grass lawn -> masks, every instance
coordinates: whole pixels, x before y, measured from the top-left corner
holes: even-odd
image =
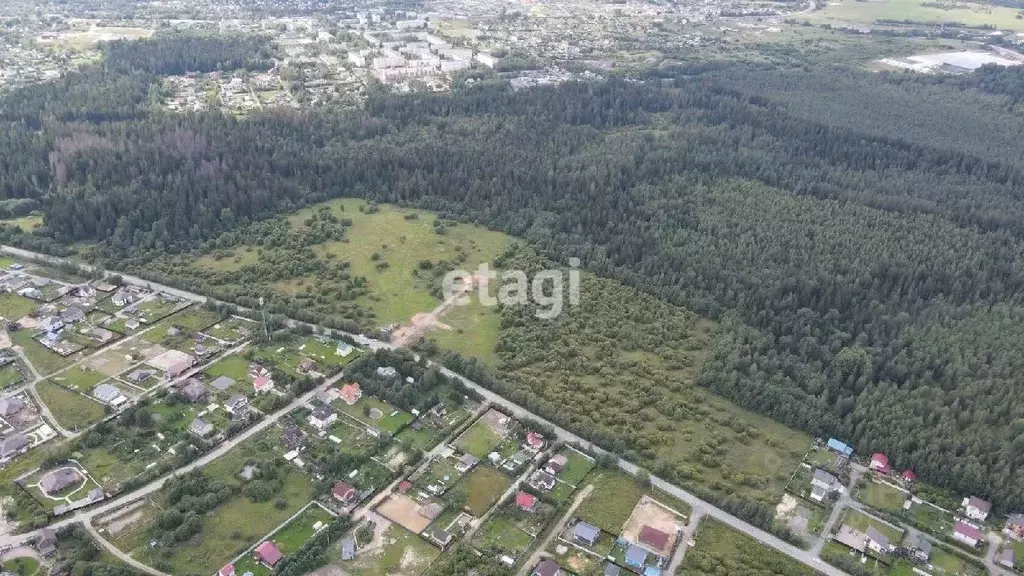
[[[937,546],[934,549],[929,561],[934,567],[933,574],[936,576],[981,576],[986,573],[973,564],[964,560],[958,556]]]
[[[482,421],[477,421],[456,440],[456,446],[459,450],[473,455],[481,459],[486,459],[489,453],[499,446],[504,439],[499,435],[488,425]]]
[[[602,469],[585,482],[594,485],[594,490],[583,502],[577,511],[577,516],[611,534],[618,535],[626,521],[644,493],[643,489],[634,478],[612,469]]]
[[[813,576],[817,572],[760,543],[748,536],[732,529],[712,518],[704,518],[698,527],[695,547],[688,552],[682,565],[680,574],[691,576],[710,576],[720,574],[783,574],[787,576]]]
[[[37,385],[37,391],[42,401],[50,410],[55,418],[61,426],[69,430],[76,431],[86,428],[102,420],[106,413],[104,405],[89,399],[77,393],[44,380]]]
[[[304,512],[274,534],[270,538],[283,554],[287,555],[297,552],[315,533],[313,526],[319,521],[325,526],[333,521],[334,517],[329,513],[316,504],[310,506]]]
[[[937,509],[927,504],[912,504],[910,510],[903,513],[908,515],[921,526],[936,535],[948,535],[953,530],[955,523],[955,519],[953,515]]]
[[[0,368],[0,389],[2,389],[16,385],[25,380],[25,377],[21,370],[15,362],[4,367]]]
[[[98,384],[107,378],[107,376],[99,372],[75,366],[49,379],[49,382],[87,394]]]
[[[440,554],[439,550],[425,540],[394,524],[387,528],[383,536],[384,546],[378,549],[359,554],[355,560],[345,564],[345,571],[352,576],[416,576],[423,572]]]
[[[890,512],[899,513],[902,511],[902,507],[908,496],[901,491],[887,485],[873,482],[869,482],[868,486],[859,492],[857,496],[858,500],[876,509]]]
[[[2,571],[7,572],[21,576],[34,576],[41,573],[39,562],[33,558],[27,557],[13,559],[3,564]]]
[[[0,293],[0,315],[5,319],[12,321],[17,320],[27,315],[40,306],[40,303],[25,297],[16,294],[5,292]]]
[[[475,535],[473,543],[475,547],[488,553],[501,554],[516,558],[526,550],[534,538],[517,526],[513,520],[503,514],[499,513],[493,516]]]
[[[461,476],[457,469],[444,458],[439,458],[431,463],[423,475],[417,479],[416,484],[425,489],[430,485],[451,487]]]
[[[49,350],[33,339],[34,330],[19,330],[10,334],[13,343],[22,347],[24,354],[39,373],[44,376],[50,374],[74,363],[74,355],[63,357]]]
[[[75,457],[83,467],[85,467],[107,492],[117,492],[120,483],[143,472],[150,459],[134,458],[129,461],[122,460],[102,447],[81,450],[79,457],[76,453]],[[152,449],[146,449],[147,454]]]
[[[10,219],[0,220],[0,223],[12,225],[17,227],[26,232],[30,232],[43,223],[43,217],[38,214],[31,214],[29,215]],[[5,264],[4,267],[10,264]]]
[[[248,373],[249,361],[244,357],[237,355],[230,355],[206,369],[205,373],[209,376],[211,380],[221,376],[227,376],[244,385],[244,384],[250,380]]]
[[[235,575],[239,574],[244,575],[250,573],[254,576],[268,576],[274,573],[273,571],[257,561],[254,554],[250,553],[235,563]]]
[[[369,396],[364,396],[357,402],[351,406],[340,400],[334,403],[340,410],[363,422],[392,435],[398,432],[414,420],[412,414],[394,407],[386,402]],[[376,410],[383,415],[378,418],[373,417],[378,413],[373,411]]]
[[[889,538],[892,543],[901,542],[904,530],[896,529],[882,522],[875,520],[856,510],[852,509],[848,509],[839,525],[846,524],[861,532],[867,531],[868,527],[873,527]]]
[[[480,517],[496,502],[512,483],[510,478],[501,472],[488,466],[479,465],[468,474],[462,481],[466,494],[466,505],[473,516]]]
[[[578,485],[583,478],[595,467],[595,461],[576,450],[568,447],[559,452],[567,457],[566,465],[558,476],[560,480],[573,486]]]

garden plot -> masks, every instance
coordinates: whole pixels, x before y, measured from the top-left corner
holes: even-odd
[[[88,369],[76,366],[68,369],[50,378],[51,382],[83,394],[89,394],[93,389],[97,385],[107,378],[105,374]]]
[[[381,439],[369,433],[366,428],[344,419],[338,419],[327,431],[327,440],[331,442],[335,450],[354,456],[367,455],[374,451]],[[307,430],[314,434],[319,433],[310,426]]]
[[[202,334],[217,340],[226,345],[233,345],[246,339],[259,330],[259,324],[253,321],[237,316],[231,316],[203,329]]]
[[[307,359],[312,360],[316,363],[315,372],[320,375],[331,373],[353,361],[359,354],[354,350],[345,355],[341,354],[340,346],[337,342],[316,337],[300,338],[296,337],[286,342],[269,344],[256,348],[253,356],[259,361],[275,365],[280,369],[297,376],[307,373],[299,369],[299,364]]]
[[[355,560],[344,564],[345,573],[355,576],[416,576],[424,572],[428,567],[441,553],[438,549],[419,537],[395,525],[386,525],[378,528],[380,536],[359,547]]]
[[[85,505],[94,501],[102,500],[105,496],[99,485],[84,468],[72,461],[44,471],[38,471],[31,475],[18,481],[44,508],[57,515],[68,509]]]
[[[669,535],[666,543],[661,551],[662,555],[668,555],[670,551],[675,549],[677,534],[685,528],[685,518],[677,515],[675,511],[646,495],[637,503],[619,536],[631,542],[640,542],[640,533],[646,527],[650,527]]]
[[[456,439],[455,444],[458,449],[482,460],[487,458],[489,454],[496,451],[504,457],[512,456],[518,449],[520,444],[513,439],[513,433],[518,427],[518,422],[497,410],[491,409],[483,415],[471,426]]]
[[[446,496],[453,504],[457,502],[468,509],[469,513],[478,518],[483,516],[501,497],[512,484],[512,479],[498,470],[490,467],[481,465],[469,472],[457,487]]]
[[[409,530],[415,534],[419,534],[429,526],[433,520],[440,516],[443,509],[442,504],[429,500],[418,501],[403,494],[391,493],[376,509],[377,513]]]
[[[334,520],[334,515],[315,503],[310,503],[292,518],[288,523],[259,542],[272,541],[279,551],[286,557],[299,551],[308,540]],[[268,569],[257,561],[253,553],[249,552],[235,562],[236,573],[241,574],[251,573],[255,575],[262,574],[271,574],[272,570]]]
[[[370,396],[363,396],[355,404],[350,405],[340,399],[334,401],[332,405],[343,413],[366,427],[375,429],[394,436],[416,418],[410,413],[394,407],[386,402]]]
[[[87,359],[81,365],[80,367],[100,373],[108,377],[113,377],[125,371],[131,366],[135,365],[137,361],[131,350],[115,346]]]

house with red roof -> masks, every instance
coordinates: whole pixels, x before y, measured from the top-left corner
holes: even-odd
[[[340,396],[347,405],[354,405],[362,397],[362,392],[359,383],[355,382],[343,385],[340,390]]]
[[[254,379],[253,384],[254,389],[257,394],[267,392],[271,390],[274,386],[273,381],[269,378],[264,376],[260,376]]]
[[[273,542],[267,541],[261,544],[255,549],[255,553],[259,561],[270,568],[273,569],[280,561],[284,557]]]
[[[544,447],[545,443],[544,439],[542,435],[533,431],[529,431],[526,436],[526,443],[530,449],[536,452],[541,450]]]
[[[332,490],[332,494],[335,499],[345,504],[349,504],[356,496],[356,488],[345,482],[339,481],[334,486]]]
[[[229,563],[222,568],[218,571],[217,576],[235,576],[235,568],[233,564]]]
[[[408,492],[412,487],[412,483],[407,480],[402,480],[397,486],[397,490],[400,494],[404,494]]]
[[[903,471],[901,475],[901,480],[906,484],[911,484],[915,482],[917,478],[917,474],[910,469],[906,469],[908,470]]]
[[[979,529],[971,525],[964,522],[957,522],[953,531],[953,539],[972,547],[976,546],[983,536]]]
[[[650,549],[650,550],[659,554],[663,554],[668,543],[670,536],[668,533],[648,525],[643,525],[638,536],[639,543]]]
[[[886,475],[891,471],[888,458],[884,453],[875,453],[871,455],[870,469],[881,474]]]
[[[537,497],[531,494],[522,491],[518,491],[515,497],[515,504],[521,509],[527,512],[534,512],[537,502]]]

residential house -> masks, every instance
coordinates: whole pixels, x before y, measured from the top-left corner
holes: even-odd
[[[201,381],[194,378],[190,378],[185,386],[181,390],[182,395],[186,397],[191,403],[203,402],[207,400],[210,394]]]
[[[341,558],[343,561],[352,560],[355,558],[356,548],[356,543],[352,537],[345,537],[340,544],[341,552]]]
[[[839,440],[831,438],[827,442],[827,448],[839,455],[849,458],[851,457],[854,451],[853,447],[849,446],[845,443]]]
[[[315,428],[322,431],[326,429],[338,419],[337,414],[331,406],[324,404],[316,407],[311,414],[309,418],[309,423]]]
[[[648,525],[644,525],[641,530],[638,536],[639,543],[646,547],[653,552],[660,554],[667,552],[666,548],[670,537],[668,533]]]
[[[867,539],[865,534],[857,530],[846,524],[842,524],[834,537],[836,541],[856,551],[863,553],[866,549],[867,543]]]
[[[61,313],[61,319],[66,325],[79,322],[85,318],[85,314],[83,310],[77,307],[69,307]]]
[[[868,548],[880,554],[889,554],[893,548],[889,538],[878,530],[873,526],[869,526],[865,533],[867,539],[866,542]]]
[[[375,372],[380,376],[384,378],[391,378],[396,377],[398,373],[396,368],[389,366],[382,367],[378,367]]]
[[[603,576],[620,576],[621,572],[621,568],[617,565],[611,562],[606,562],[603,569]]]
[[[597,542],[600,536],[600,529],[584,521],[580,521],[574,526],[573,533],[573,538],[578,542],[590,546],[594,546]]]
[[[545,491],[549,491],[555,486],[555,477],[541,470],[537,470],[530,478],[530,484],[539,490]]]
[[[1015,565],[1016,557],[1014,549],[1006,545],[998,556],[997,563],[1007,568],[1013,569]]]
[[[343,385],[340,391],[340,396],[347,405],[354,405],[362,396],[362,392],[359,383],[351,383]]]
[[[557,476],[564,468],[567,463],[567,457],[563,454],[557,454],[548,460],[544,468],[545,471],[553,476]]]
[[[273,380],[267,377],[261,376],[254,379],[253,384],[254,391],[258,394],[264,393],[274,389],[274,385]]]
[[[15,433],[0,440],[0,459],[4,460],[8,460],[26,451],[30,445],[30,441],[27,436],[19,433]]]
[[[539,452],[544,447],[545,443],[544,439],[542,435],[533,431],[529,431],[526,436],[526,443],[529,448],[535,452]]]
[[[92,395],[102,402],[115,407],[119,406],[128,400],[124,397],[120,390],[111,384],[101,383],[93,389]]]
[[[195,365],[197,361],[195,357],[188,355],[183,359],[170,366],[170,367],[164,377],[169,380],[177,378],[183,375]]]
[[[317,363],[313,360],[309,358],[304,358],[297,364],[296,370],[300,373],[305,374],[313,371],[317,368]]]
[[[531,576],[564,576],[565,573],[561,570],[560,566],[554,561],[549,559],[544,559],[536,565],[531,573]]]
[[[24,407],[24,402],[18,397],[11,396],[1,399],[0,400],[0,416],[4,417],[8,417],[21,411]]]
[[[225,391],[235,384],[235,380],[227,376],[221,376],[211,381],[210,386],[220,391]]]
[[[920,531],[911,531],[906,540],[904,547],[910,556],[916,560],[923,563],[928,561],[932,551],[933,545]]]
[[[43,528],[35,540],[35,545],[42,556],[47,557],[51,556],[57,551],[57,538],[55,530],[48,528]]]
[[[346,505],[351,504],[357,495],[356,489],[348,483],[339,481],[333,486],[332,493],[333,497],[340,502]]]
[[[534,512],[538,501],[536,496],[522,491],[518,491],[515,496],[515,504],[522,510],[528,512]]]
[[[953,531],[953,539],[972,547],[975,547],[983,537],[981,531],[977,528],[964,522],[957,522]]]
[[[439,527],[435,527],[427,536],[443,550],[449,546],[454,538],[452,534]]]
[[[238,420],[246,418],[249,412],[249,404],[248,400],[245,396],[237,395],[232,395],[225,405],[225,409],[231,414],[234,420]]]
[[[273,542],[267,541],[259,545],[254,551],[258,561],[272,569],[283,559],[283,554],[281,553]]]
[[[833,492],[842,490],[841,482],[832,474],[820,469],[816,469],[812,477],[811,484],[811,498],[819,502],[824,500],[827,496]]]
[[[628,566],[634,568],[642,568],[646,562],[648,557],[648,551],[636,545],[629,545],[625,554],[625,561]]]
[[[907,469],[902,472],[900,477],[903,483],[907,485],[913,484],[916,481],[917,477],[916,473],[912,469]]]
[[[136,384],[140,384],[144,382],[150,378],[156,373],[154,370],[150,370],[140,369],[141,370],[136,370],[128,374],[125,378],[131,383]]]
[[[111,296],[111,300],[114,305],[118,307],[123,307],[133,302],[135,298],[133,294],[126,288],[121,288]]]
[[[50,473],[43,477],[39,483],[40,487],[48,494],[54,494],[76,484],[82,480],[81,474],[73,468],[65,467]]]
[[[406,494],[413,486],[411,482],[407,480],[403,480],[398,484],[396,489],[399,494]]]
[[[229,563],[223,567],[218,571],[217,576],[236,576],[235,568],[233,564]]]
[[[884,475],[888,475],[891,471],[888,458],[884,453],[872,453],[869,469]]]
[[[962,506],[967,517],[981,522],[985,521],[991,509],[991,503],[976,497],[972,496],[963,500]]]
[[[466,453],[461,456],[455,466],[458,471],[462,473],[465,473],[471,469],[479,463],[479,459],[470,454]]]
[[[202,438],[206,437],[213,433],[215,429],[213,425],[199,418],[195,418],[191,423],[189,427],[190,432]]]
[[[354,349],[352,346],[345,342],[338,341],[336,349],[336,355],[346,357],[352,353]]]
[[[47,333],[55,333],[61,330],[65,325],[63,320],[57,316],[46,316],[40,322],[40,328]]]
[[[290,425],[285,427],[282,433],[282,444],[289,450],[295,450],[305,444],[306,439],[306,435],[298,426]]]
[[[1003,531],[1006,535],[1016,540],[1020,541],[1024,540],[1024,514],[1013,514],[1008,518]]]

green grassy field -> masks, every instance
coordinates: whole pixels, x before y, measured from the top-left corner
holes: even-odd
[[[205,374],[212,380],[220,376],[226,376],[233,379],[238,383],[245,385],[249,380],[248,372],[249,362],[244,357],[236,355],[230,355],[209,367],[205,370]]]
[[[105,407],[98,402],[89,399],[77,393],[52,383],[45,381],[37,384],[37,391],[42,401],[50,410],[60,425],[65,428],[73,431],[83,429],[102,420],[105,414]]]
[[[567,461],[565,466],[558,476],[558,479],[573,486],[578,485],[595,466],[595,462],[574,449],[569,448],[565,448],[559,452],[567,457]]]
[[[412,422],[414,418],[411,413],[398,409],[379,399],[363,395],[358,402],[351,406],[341,401],[334,403],[340,410],[362,422],[393,435]],[[367,413],[368,410],[377,410],[383,415],[378,418],[374,418],[375,412]]]
[[[490,518],[487,522],[476,534],[473,541],[474,546],[479,549],[507,555],[515,559],[526,550],[534,538],[518,527],[512,519],[503,514],[499,513]]]
[[[857,530],[862,532],[866,531],[869,527],[873,527],[889,538],[892,543],[897,543],[901,541],[904,532],[894,528],[882,522],[875,520],[856,510],[848,509],[841,521],[840,525],[846,524]]]
[[[487,458],[488,454],[498,447],[502,442],[503,438],[493,431],[490,426],[482,421],[477,421],[461,435],[459,437],[456,442],[456,447],[460,450],[482,459]]]
[[[0,315],[5,319],[13,321],[21,318],[29,314],[39,307],[40,303],[20,295],[6,292],[0,292]]]
[[[335,518],[318,505],[312,505],[300,515],[272,535],[271,539],[283,554],[288,555],[297,552],[315,533],[313,526],[318,522],[327,525]]]
[[[511,485],[511,479],[503,473],[491,467],[480,465],[468,473],[461,481],[464,486],[466,494],[466,505],[473,516],[480,517],[492,506]]]
[[[31,215],[21,217],[2,220],[0,220],[0,224],[6,224],[15,226],[26,232],[30,232],[43,223],[43,217],[36,214],[29,214]]]
[[[359,555],[354,561],[345,564],[345,571],[352,576],[416,576],[423,572],[431,562],[440,555],[440,551],[428,542],[397,525],[392,525],[384,533],[384,544],[382,548]]]
[[[50,378],[48,381],[82,393],[87,395],[98,384],[107,378],[105,375],[95,371],[75,366]]]
[[[25,377],[21,370],[15,362],[4,367],[0,368],[0,390],[16,385],[25,380]]]
[[[594,490],[583,502],[577,511],[577,516],[610,533],[617,536],[645,491],[632,477],[615,470],[601,469],[592,476],[586,479],[586,483],[594,485]]]
[[[730,528],[714,519],[704,518],[700,524],[695,537],[696,545],[686,555],[680,573],[687,576],[714,576],[720,574],[777,574],[789,576],[813,576],[817,572],[758,542],[754,539]]]
[[[901,513],[904,502],[907,500],[908,496],[899,490],[883,484],[873,482],[869,482],[867,487],[857,493],[857,499],[873,508],[889,512]]]
[[[1019,10],[987,4],[963,1],[949,2],[923,2],[917,0],[840,0],[825,2],[824,8],[806,15],[812,22],[849,23],[871,24],[878,20],[911,20],[917,22],[934,24],[957,22],[970,26],[992,25],[999,29],[1024,30],[1024,20],[1016,19]]]
[[[10,334],[13,343],[22,347],[24,353],[28,360],[42,376],[48,375],[74,363],[76,354],[67,357],[63,357],[49,350],[33,339],[33,330],[19,330]]]
[[[6,562],[2,566],[2,571],[11,573],[20,576],[35,576],[42,573],[40,563],[33,558],[26,557],[12,559]]]

